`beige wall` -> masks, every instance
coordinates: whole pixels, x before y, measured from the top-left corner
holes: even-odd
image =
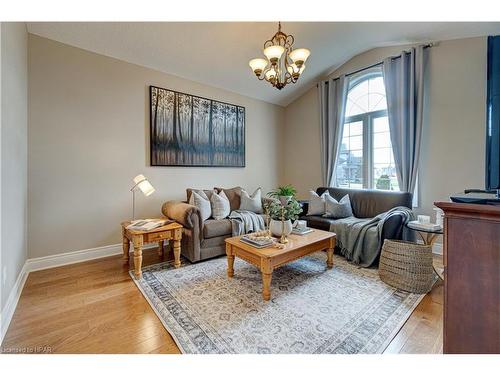
[[[28,57],[26,24],[22,23],[1,23],[1,30],[1,164],[1,245],[0,250],[1,264],[0,293],[2,311],[5,306],[10,293],[27,258],[27,113],[28,109],[27,94],[28,87],[27,78],[27,61]],[[7,327],[1,327],[3,332]]]
[[[29,34],[29,258],[37,257],[119,243],[120,239],[119,222],[131,216],[131,179],[140,172],[148,177],[157,190],[148,198],[137,194],[138,217],[158,216],[163,202],[170,199],[183,199],[187,187],[209,188],[219,185],[229,187],[240,185],[250,190],[262,186],[265,191],[275,187],[278,181],[279,136],[284,119],[284,108],[226,91],[89,52]],[[236,104],[246,107],[246,168],[203,168],[149,167],[149,113],[148,109],[149,85],[155,85]],[[202,64],[202,60],[185,63]]]
[[[419,212],[432,213],[432,203],[437,200],[447,200],[450,194],[469,188],[484,188],[485,122],[486,82],[486,37],[441,42],[438,46],[430,48],[427,70],[426,114],[422,144],[422,155],[420,167],[420,176]],[[319,150],[319,124],[317,91],[314,87],[287,107],[285,114],[285,133],[284,151],[287,156],[286,164],[293,167],[286,167],[281,183],[291,183],[297,186],[300,197],[306,197],[308,191],[321,185]],[[371,65],[388,56],[399,54],[405,47],[397,46],[370,50],[353,58],[332,73],[332,77]]]
[[[242,185],[251,190],[261,185],[266,191],[279,183],[291,183],[297,186],[300,197],[305,197],[308,190],[321,185],[319,150],[318,101],[315,87],[284,109],[236,94],[82,50],[30,34],[29,39],[29,234],[29,258],[113,244],[120,242],[118,226],[119,221],[130,216],[130,179],[138,173],[146,174],[158,191],[148,199],[138,195],[138,214],[143,217],[159,215],[162,202],[168,199],[182,199],[187,186],[202,187]],[[482,187],[484,183],[484,145],[486,42],[484,37],[442,42],[429,51],[427,98],[427,110],[424,128],[420,174],[420,212],[432,213],[432,201],[446,199],[450,194],[468,187]],[[148,88],[151,84],[246,106],[247,120],[246,169],[148,167]],[[334,72],[332,76],[358,69],[400,52],[405,46],[376,48],[355,57]]]

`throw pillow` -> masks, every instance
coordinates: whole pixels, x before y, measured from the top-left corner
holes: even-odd
[[[196,192],[198,191],[192,191],[190,198],[189,203],[190,204],[197,207],[200,210],[201,218],[203,222],[207,220],[211,215],[212,213],[210,201],[205,193],[202,191]]]
[[[241,187],[236,187],[228,189],[226,188],[215,187],[214,189],[219,193],[223,190],[225,194],[228,199],[229,199],[231,211],[238,210],[240,206],[241,192]]]
[[[219,194],[215,193],[213,194],[210,200],[212,207],[212,217],[217,220],[225,219],[231,213],[230,207],[230,203],[223,190]]]
[[[262,200],[262,191],[260,187],[250,196],[246,191],[242,189],[241,194],[241,200],[239,209],[253,212],[259,214],[263,213]]]
[[[325,212],[325,197],[330,195],[328,191],[326,191],[320,196],[315,192],[311,190],[309,193],[309,199],[307,216],[316,215],[323,215]]]
[[[329,195],[325,197],[326,205],[326,213],[322,216],[330,218],[340,219],[353,216],[352,208],[351,205],[349,195],[346,194],[340,201],[338,201]]]
[[[186,190],[187,202],[189,202],[191,198],[191,195],[193,191],[197,192],[198,194],[203,196],[206,195],[207,199],[210,200],[211,196],[214,192],[214,190],[204,190],[191,188],[187,188]]]

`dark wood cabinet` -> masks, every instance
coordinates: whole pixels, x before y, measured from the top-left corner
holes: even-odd
[[[444,334],[443,353],[500,353],[500,206],[496,206],[442,202],[438,202],[434,204],[445,212],[444,227],[444,265],[445,269],[444,292]]]

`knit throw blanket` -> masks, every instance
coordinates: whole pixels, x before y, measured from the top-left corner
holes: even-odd
[[[231,220],[232,230],[232,236],[237,236],[249,233],[254,232],[260,231],[265,229],[265,224],[263,216],[250,211],[240,210],[235,210],[230,213],[229,218]]]
[[[336,233],[336,242],[342,253],[347,259],[363,267],[367,267],[371,266],[379,254],[382,244],[382,231],[385,221],[396,214],[403,218],[403,226],[409,221],[413,220],[414,214],[408,207],[396,207],[371,219],[363,219],[352,217],[336,220],[330,226],[330,231]]]

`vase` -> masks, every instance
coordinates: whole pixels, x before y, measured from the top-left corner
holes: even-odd
[[[287,205],[290,200],[291,198],[292,200],[292,196],[279,196],[279,200],[282,205],[285,206]]]
[[[271,219],[270,223],[269,224],[269,228],[272,234],[277,237],[281,237],[283,233],[283,224],[281,220],[277,220]],[[284,233],[287,237],[292,231],[292,225],[291,220],[285,220],[284,223]]]

